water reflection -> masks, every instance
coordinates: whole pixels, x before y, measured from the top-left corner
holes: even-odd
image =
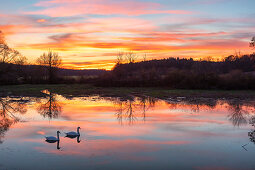
[[[3,143],[3,141],[5,134],[13,124],[17,123],[20,119],[15,115],[15,113],[19,113],[23,115],[27,112],[27,108],[26,101],[21,98],[20,99],[12,100],[8,98],[0,98],[0,143]]]
[[[61,112],[62,108],[61,104],[59,103],[57,99],[57,95],[50,92],[45,94],[47,94],[46,102],[44,102],[40,103],[38,107],[37,108],[38,113],[44,116],[44,117],[48,117],[50,119],[54,118],[58,118],[58,116]]]
[[[52,141],[44,140],[48,143],[57,143],[57,150],[60,150],[61,149],[60,145],[60,141],[59,140],[57,141],[52,142],[54,141]]]
[[[168,165],[173,165],[172,169],[205,169],[217,164],[221,167],[227,169],[243,169],[238,165],[245,165],[244,170],[254,166],[252,156],[255,152],[255,147],[247,146],[248,152],[244,152],[240,145],[250,142],[255,143],[255,106],[254,100],[220,100],[200,98],[195,99],[175,98],[164,100],[141,96],[131,98],[109,97],[81,97],[65,98],[49,92],[43,99],[34,98],[27,102],[22,99],[7,98],[0,100],[1,119],[5,120],[0,122],[0,133],[5,137],[5,141],[0,148],[14,148],[20,152],[18,154],[5,151],[0,152],[0,156],[5,159],[4,155],[9,155],[16,159],[25,155],[33,155],[23,163],[33,162],[37,165],[42,162],[48,164],[54,169],[58,168],[67,169],[82,169],[85,165],[92,169],[133,169],[137,168],[144,169],[171,169]],[[86,142],[80,142],[80,136],[66,137],[60,136],[61,143],[57,142],[53,144],[46,143],[41,135],[48,134],[55,134],[56,130],[67,132],[79,126],[87,131],[80,130],[81,136],[86,136]],[[3,162],[4,169],[19,169],[9,165],[7,158]],[[21,169],[30,168],[21,165]],[[58,151],[61,144],[61,152]],[[189,161],[182,163],[184,159]],[[197,168],[198,164],[203,168]]]
[[[254,126],[253,119],[254,119],[255,109],[255,103],[253,102],[244,101],[230,100],[231,101],[227,101],[227,102],[229,106],[228,108],[230,113],[228,116],[230,121],[232,122],[233,126],[238,126],[245,125],[249,122],[252,126]]]
[[[220,106],[223,106],[228,109],[228,113],[229,113],[227,116],[229,120],[233,125],[238,127],[244,125],[245,125],[253,118],[251,118],[254,113],[255,115],[255,105],[254,101],[244,101],[235,99],[229,100],[220,100],[214,99],[198,98],[200,99],[184,100],[175,99],[177,100],[172,99],[167,101],[170,110],[184,108],[184,107],[188,107],[191,112],[194,113],[199,113],[201,108],[204,110],[209,110],[213,111],[215,109]]]
[[[80,143],[81,142],[80,138],[80,134],[78,137],[77,135],[77,143]]]
[[[116,113],[117,119],[121,125],[126,124],[131,125],[135,123],[136,121],[140,121],[141,120],[145,122],[146,120],[146,111],[154,106],[157,100],[155,98],[142,96],[143,97],[128,99],[125,100],[117,98],[113,103],[114,103],[116,109]]]
[[[249,112],[243,108],[243,105],[239,103],[235,102],[234,103],[232,102],[229,107],[230,114],[228,115],[229,119],[232,123],[234,126],[238,126],[239,128],[239,126],[247,124],[247,120],[246,119],[248,118],[246,118],[249,114]]]
[[[80,135],[76,136],[64,136],[67,138],[72,139],[76,139],[76,142],[79,143],[81,142],[80,137]]]

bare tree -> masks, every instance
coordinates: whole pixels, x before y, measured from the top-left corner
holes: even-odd
[[[128,63],[134,63],[137,57],[134,53],[135,52],[130,52],[126,53],[126,57],[125,55],[127,62]]]
[[[143,56],[143,60],[144,62],[147,61],[147,56],[146,52]]]
[[[0,30],[0,63],[11,63],[16,64],[25,63],[26,59],[26,57],[22,56],[19,51],[16,50],[9,47],[5,41],[3,33]]]
[[[19,57],[15,60],[15,64],[19,65],[23,65],[28,64],[27,59],[25,56],[21,56]]]
[[[205,61],[212,62],[213,61],[213,57],[211,56],[209,56],[205,58]]]
[[[49,51],[49,52],[42,55],[37,59],[37,63],[42,66],[45,66],[47,68],[48,72],[48,77],[49,83],[53,83],[55,76],[56,78],[56,74],[57,68],[59,68],[60,67],[62,63],[62,59],[61,58],[58,54],[59,53],[54,52],[50,50]]]
[[[116,63],[117,65],[125,63],[124,62],[124,53],[123,52],[119,52],[117,56]]]
[[[250,47],[255,48],[255,36],[253,37],[252,38],[252,39],[250,43]]]

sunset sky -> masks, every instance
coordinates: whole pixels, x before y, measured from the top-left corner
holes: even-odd
[[[146,53],[149,59],[153,59],[171,57],[186,57],[201,58],[210,56],[221,58],[240,50],[243,53],[250,53],[249,42],[251,37],[255,35],[255,0],[0,0],[0,30],[5,34],[6,40],[10,46],[18,50],[32,62],[44,52],[50,49],[57,51],[63,58],[63,67],[69,68],[86,69],[91,69],[95,68],[104,69],[112,69],[116,55],[119,51],[132,51],[141,56]]]

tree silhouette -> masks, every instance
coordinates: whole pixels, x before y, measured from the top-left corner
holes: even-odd
[[[119,52],[116,59],[116,65],[123,64],[124,64],[124,53],[123,52]]]
[[[47,68],[48,72],[48,77],[47,75],[49,82],[49,83],[53,83],[56,77],[57,68],[61,66],[62,62],[62,60],[60,56],[59,57],[58,53],[52,51],[48,51],[48,53],[45,53],[42,55],[37,59],[37,63],[42,66],[45,66]]]
[[[9,63],[20,64],[24,64],[26,60],[26,57],[22,56],[19,51],[16,50],[11,48],[6,44],[3,33],[0,30],[0,63]]]
[[[135,53],[131,51],[129,52],[127,52],[125,56],[126,56],[126,60],[128,64],[133,63],[134,63],[137,57]]]
[[[255,36],[253,37],[252,38],[250,43],[250,47],[255,48]]]

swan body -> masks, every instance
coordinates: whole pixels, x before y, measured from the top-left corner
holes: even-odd
[[[57,131],[57,137],[53,136],[47,136],[49,137],[45,136],[47,142],[51,143],[55,143],[55,142],[59,141],[59,133],[61,132]]]
[[[73,138],[78,137],[76,136],[80,136],[79,128],[80,129],[82,128],[78,127],[77,130],[77,132],[69,132],[65,133],[66,135],[66,137]]]

